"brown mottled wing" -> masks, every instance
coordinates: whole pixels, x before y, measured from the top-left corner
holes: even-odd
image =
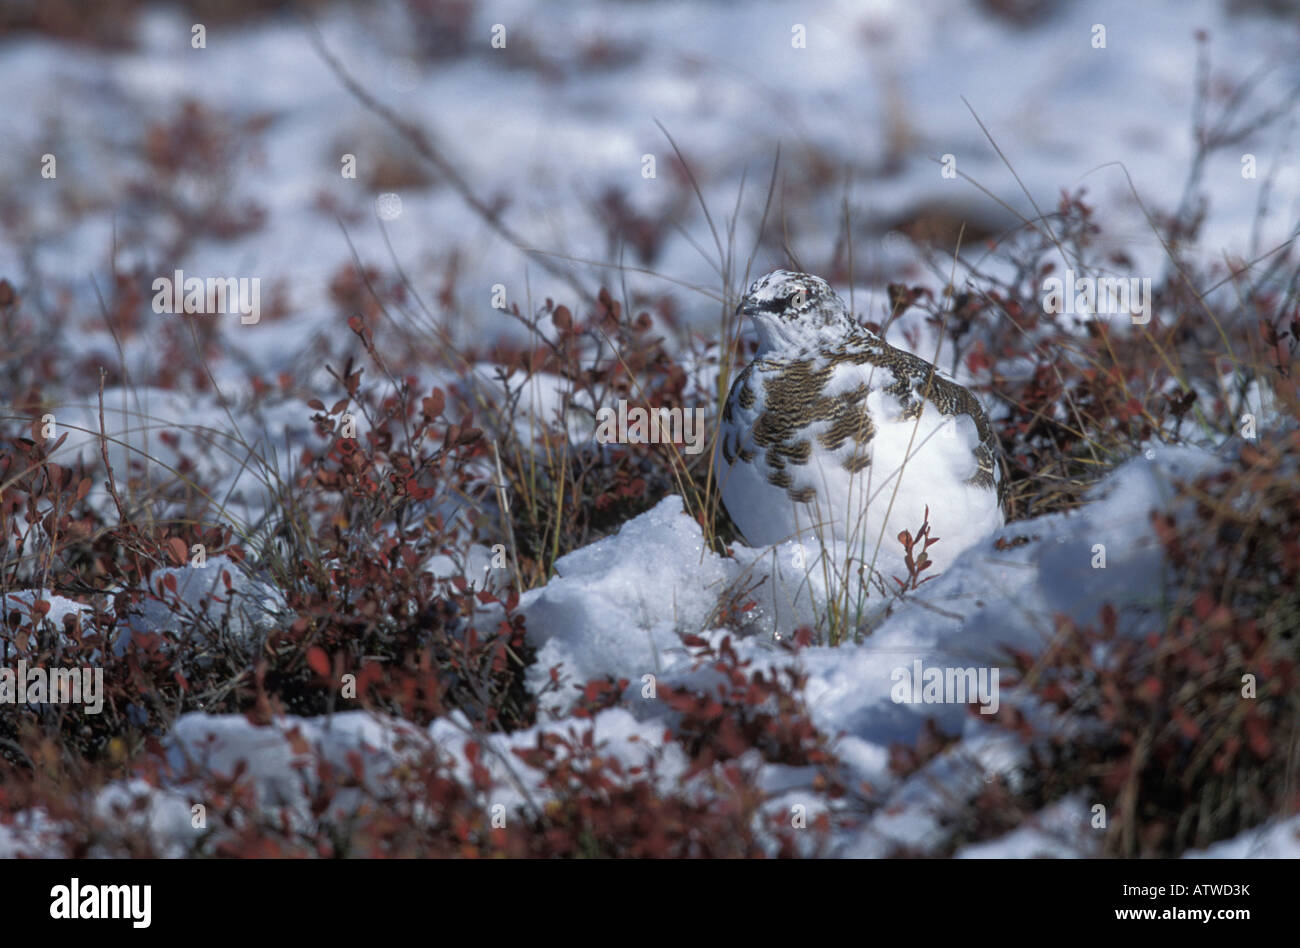
[[[812,434],[807,429],[812,425],[825,421],[815,438],[822,448],[836,451],[852,438],[856,446],[865,446],[875,432],[865,405],[869,387],[863,384],[851,391],[832,396],[823,393],[836,367],[832,363],[817,369],[812,360],[781,360],[761,359],[754,362],[736,379],[723,420],[735,423],[732,402],[744,409],[753,408],[758,398],[752,387],[755,380],[762,383],[762,402],[757,415],[747,433],[755,448],[764,451],[762,462],[769,483],[786,491],[791,500],[801,503],[811,502],[816,494],[811,486],[795,487],[791,469],[807,465],[813,454]],[[869,458],[865,451],[855,451],[844,463],[849,470],[857,472],[867,466]],[[739,446],[736,452],[743,460],[753,460],[754,454]]]
[[[882,386],[883,391],[898,398],[905,418],[919,416],[922,401],[928,401],[946,415],[968,415],[975,424],[980,443],[972,450],[977,462],[977,471],[968,481],[975,486],[998,490],[1000,500],[1003,488],[996,467],[1001,452],[997,437],[978,399],[964,387],[940,374],[929,362],[870,337],[863,337],[836,351],[824,351],[823,355],[833,362],[848,362],[873,365],[888,369],[893,377],[890,384]]]

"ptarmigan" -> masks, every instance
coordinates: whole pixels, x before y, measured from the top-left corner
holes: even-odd
[[[753,361],[737,375],[725,404],[714,464],[725,508],[749,545],[761,548],[791,539],[845,542],[850,556],[867,563],[896,566],[902,556],[899,531],[917,532],[929,507],[930,536],[941,538],[928,552],[934,566],[926,575],[940,572],[955,555],[1003,525],[997,438],[976,396],[923,359],[893,347],[855,322],[844,303],[824,280],[809,274],[776,269],[753,283],[739,309],[754,320],[760,346]]]

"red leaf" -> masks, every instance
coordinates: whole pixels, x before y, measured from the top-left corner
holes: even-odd
[[[167,549],[175,565],[183,565],[186,560],[187,549],[183,540],[178,537],[171,537],[166,542]]]
[[[317,675],[323,678],[329,678],[331,666],[329,658],[325,651],[317,646],[312,646],[307,650],[306,659],[309,666]]]
[[[1273,744],[1268,735],[1266,724],[1260,715],[1253,713],[1244,722],[1245,729],[1249,746],[1256,756],[1261,759],[1266,759],[1272,754]]]
[[[1159,679],[1154,676],[1150,676],[1141,683],[1137,691],[1141,697],[1149,702],[1153,702],[1159,698],[1163,690],[1162,684]]]

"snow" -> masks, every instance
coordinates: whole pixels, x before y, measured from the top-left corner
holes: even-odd
[[[353,710],[322,718],[280,717],[268,726],[257,726],[241,715],[209,715],[194,711],[181,716],[167,738],[167,759],[173,775],[162,788],[138,779],[115,783],[100,791],[93,802],[95,813],[112,820],[107,841],[144,833],[162,855],[183,855],[206,835],[218,840],[242,825],[211,809],[196,778],[241,779],[252,791],[253,812],[306,832],[316,819],[343,820],[355,814],[363,799],[382,801],[400,792],[392,770],[425,754],[436,754],[449,766],[452,774],[468,784],[470,765],[464,746],[474,740],[487,748],[477,759],[491,776],[492,788],[484,808],[502,806],[509,817],[520,807],[541,806],[551,797],[537,772],[524,765],[512,751],[535,747],[539,733],[566,733],[571,724],[542,725],[508,735],[473,734],[460,714],[439,719],[423,731],[402,720]],[[592,722],[594,741],[627,768],[644,766],[654,753],[663,728],[638,721],[623,709],[610,709]],[[37,820],[32,826],[8,832],[0,825],[0,855],[39,851],[41,833],[51,833],[55,825]],[[360,783],[335,790],[329,809],[320,815],[313,812],[313,796],[321,783],[321,765],[343,775],[356,775]],[[659,754],[660,780],[665,787],[686,768],[680,753]]]
[[[198,564],[193,561],[181,567],[162,567],[149,576],[149,588],[156,595],[144,600],[139,611],[129,617],[126,627],[135,638],[184,632],[182,640],[188,650],[201,652],[211,643],[204,641],[207,635],[223,634],[234,640],[247,655],[252,655],[267,632],[276,627],[289,610],[281,591],[272,584],[247,576],[247,570],[224,555],[215,555]],[[119,654],[125,650],[126,640],[125,635],[114,645]],[[170,579],[176,585],[174,592],[167,583]]]
[[[148,576],[151,594],[129,613],[117,638],[111,644],[112,655],[123,656],[132,638],[138,641],[155,637],[164,652],[180,647],[200,656],[214,643],[207,637],[219,635],[251,657],[265,634],[290,614],[282,592],[273,585],[249,576],[245,568],[224,555],[214,555],[199,565],[192,561],[181,567],[159,567]],[[44,619],[53,626],[59,647],[82,664],[99,664],[104,658],[98,648],[86,649],[64,631],[66,617],[90,616],[91,607],[66,597],[39,590],[21,589],[0,593],[0,615],[16,611],[26,617],[34,600],[44,600],[50,607]],[[38,643],[33,639],[22,640],[5,631],[0,637],[19,657],[35,649]],[[174,592],[167,584],[168,580],[176,582]]]
[[[612,263],[602,232],[582,208],[605,187],[620,187],[639,211],[672,207],[671,149],[653,120],[660,120],[689,157],[716,219],[733,205],[742,173],[750,173],[743,218],[753,225],[762,209],[762,177],[780,140],[795,178],[812,158],[855,171],[850,200],[865,260],[880,254],[884,223],[931,199],[988,202],[963,180],[942,178],[933,159],[953,153],[960,169],[1027,216],[1035,212],[963,103],[963,95],[991,131],[1040,207],[1053,204],[1060,188],[1086,185],[1106,212],[1106,241],[1133,256],[1137,275],[1159,273],[1163,254],[1112,162],[1121,158],[1148,206],[1175,205],[1188,162],[1195,28],[1208,29],[1217,68],[1239,77],[1250,69],[1229,51],[1250,48],[1253,62],[1276,62],[1252,101],[1273,102],[1296,81],[1289,30],[1264,17],[1232,16],[1218,0],[1138,6],[1119,0],[1064,8],[1026,29],[935,0],[874,4],[765,2],[744,8],[669,2],[627,7],[610,17],[594,2],[559,5],[540,1],[476,8],[467,29],[468,55],[424,65],[393,83],[395,65],[415,59],[414,38],[396,3],[327,11],[318,22],[326,44],[348,70],[406,119],[426,127],[486,195],[512,193],[519,181],[538,183],[510,216],[527,245]],[[145,172],[129,149],[145,116],[166,116],[180,98],[201,89],[203,103],[238,116],[271,115],[259,157],[245,156],[230,203],[255,201],[267,208],[270,227],[227,243],[201,241],[178,262],[187,273],[257,275],[268,285],[284,280],[299,307],[320,310],[331,269],[350,258],[349,237],[364,261],[392,263],[382,224],[402,266],[423,285],[436,278],[452,239],[462,244],[455,330],[462,339],[515,330],[488,307],[489,287],[503,282],[512,300],[565,298],[564,285],[489,231],[445,187],[368,190],[364,181],[392,140],[339,85],[296,24],[270,22],[214,28],[204,51],[190,49],[187,24],[169,10],[147,12],[136,51],[66,57],[44,40],[9,42],[0,58],[0,82],[37,111],[52,109],[50,71],[71,77],[88,95],[58,97],[66,171],[48,187],[67,189],[76,163],[111,168],[110,176],[75,183],[107,195]],[[1208,255],[1249,242],[1257,188],[1272,171],[1273,211],[1262,221],[1261,250],[1286,238],[1300,200],[1300,171],[1281,160],[1285,143],[1260,132],[1231,153],[1215,153],[1206,167]],[[56,240],[67,220],[56,218],[32,251],[41,271],[81,272],[106,260],[113,230],[95,217]],[[593,34],[638,53],[604,71],[571,71],[547,85],[515,58],[524,43],[561,65]],[[319,324],[297,319],[293,330],[222,321],[223,343],[269,369]],[[796,251],[805,259],[830,246],[836,235],[813,222],[839,219],[839,190],[832,204],[786,202]],[[685,239],[669,234],[659,271],[688,285],[717,286],[711,265]],[[17,109],[0,120],[0,136],[14,155],[46,150],[39,126]],[[310,207],[321,191],[363,215],[346,235]],[[380,193],[400,199],[401,216],[385,222],[373,210]],[[682,214],[694,243],[712,244],[702,214]],[[692,293],[682,311],[692,321],[711,319],[713,308]],[[363,172],[353,181],[337,174],[341,153],[357,154]],[[495,52],[487,44],[493,22],[507,24],[511,45]],[[1263,170],[1257,180],[1242,179],[1240,153],[1255,153]],[[85,343],[116,351],[102,324],[89,326]],[[655,275],[627,272],[629,289],[666,287]],[[0,247],[0,272],[20,270],[17,248]],[[807,49],[790,44],[794,23],[807,26]],[[657,177],[641,178],[643,154],[658,158]],[[1107,26],[1107,48],[1091,47],[1096,22]],[[903,163],[893,176],[878,175],[892,153]],[[259,82],[243,78],[249,61],[259,62]],[[124,341],[128,361],[142,341]]]
[[[1121,604],[1160,588],[1159,549],[1146,541],[1146,514],[1168,500],[1169,479],[1217,464],[1215,456],[1189,448],[1155,447],[1152,459],[1136,457],[1102,481],[1094,501],[1077,512],[1008,525],[999,534],[1036,536],[1030,543],[997,553],[989,542],[966,551],[940,577],[897,604],[862,643],[808,647],[794,656],[773,648],[774,634],[790,632],[797,617],[783,613],[767,617],[766,631],[732,640],[739,656],[757,670],[795,665],[808,677],[804,693],[814,724],[830,736],[852,782],[865,780],[884,792],[885,806],[835,840],[838,855],[879,857],[899,847],[923,851],[942,843],[946,810],[996,776],[1015,787],[1026,750],[1014,733],[990,726],[960,704],[899,704],[891,697],[892,671],[918,660],[937,666],[995,666],[999,646],[1042,647],[1057,611],[1089,622],[1103,600]],[[659,755],[665,781],[683,770],[680,751],[663,737],[673,717],[658,700],[644,698],[643,676],[653,674],[657,687],[705,684],[709,678],[679,639],[683,633],[699,633],[716,644],[725,633],[713,626],[719,592],[739,578],[773,580],[762,556],[751,552],[729,560],[711,552],[678,498],[670,496],[611,536],[559,559],[556,578],[520,601],[530,640],[539,650],[528,684],[539,691],[557,664],[567,686],[605,675],[628,678],[627,707],[608,708],[591,719],[599,743],[631,766]],[[241,760],[259,803],[306,821],[314,770],[301,764],[316,757],[345,768],[351,751],[361,751],[367,788],[379,793],[402,755],[433,747],[465,774],[464,744],[472,737],[497,751],[482,756],[493,775],[492,802],[519,807],[543,792],[537,777],[508,751],[532,746],[539,731],[570,728],[570,721],[545,722],[511,735],[475,735],[461,715],[438,719],[423,733],[404,721],[351,711],[311,720],[288,716],[259,728],[240,715],[214,716],[196,712],[181,716],[168,736],[168,758],[177,776],[191,763],[203,772],[231,776]],[[1087,799],[1059,801],[1010,835],[961,850],[964,857],[1094,856]],[[143,793],[150,798],[142,816],[165,848],[186,846],[191,834],[183,782],[146,793],[137,783],[104,790],[100,807]],[[913,742],[928,717],[961,739],[904,780],[887,768],[890,744]],[[813,814],[827,804],[806,790],[807,776],[799,768],[764,766],[762,784],[774,792],[769,811],[787,810],[792,801],[808,804]],[[1295,821],[1288,836],[1281,828],[1222,844],[1206,855],[1284,854],[1294,843]],[[1089,575],[1086,593],[1080,587],[1098,541],[1112,551],[1106,568]],[[549,696],[549,711],[559,712],[575,692],[569,687]],[[344,793],[334,799],[341,813],[356,796]],[[1001,703],[1018,703],[1020,696],[1003,691]],[[218,576],[221,566],[210,562],[206,576]],[[186,581],[182,587],[191,600],[197,588]]]
[[[326,10],[319,23],[325,44],[357,79],[440,144],[487,198],[508,197],[506,217],[528,246],[606,265],[619,259],[591,206],[607,187],[622,190],[634,211],[668,219],[660,253],[647,270],[573,265],[593,282],[626,280],[629,295],[672,288],[685,324],[707,331],[717,323],[719,283],[708,226],[681,189],[658,118],[685,152],[716,221],[729,212],[747,174],[737,233],[741,259],[753,243],[773,153],[782,144],[788,236],[800,258],[829,259],[845,199],[854,222],[857,315],[880,319],[889,304],[869,272],[921,273],[919,255],[893,223],[927,201],[989,203],[962,179],[943,179],[933,159],[952,153],[959,169],[1026,216],[1037,215],[965,105],[980,115],[1040,207],[1052,206],[1061,188],[1089,187],[1108,249],[1129,254],[1135,276],[1158,276],[1165,258],[1114,162],[1122,159],[1147,207],[1174,207],[1189,160],[1196,27],[1207,28],[1216,69],[1239,80],[1258,63],[1274,64],[1251,101],[1274,102],[1300,79],[1293,24],[1234,14],[1219,0],[1140,5],[1121,0],[1067,5],[1026,29],[938,0],[759,2],[743,9],[678,0],[621,6],[512,0],[473,10],[466,56],[426,62],[396,2]],[[291,371],[313,392],[331,391],[325,357],[346,334],[329,296],[329,279],[354,258],[388,271],[399,265],[427,300],[456,272],[445,319],[458,343],[480,346],[523,329],[489,304],[495,283],[527,314],[549,298],[574,304],[570,287],[484,225],[444,183],[376,185],[368,177],[383,158],[411,158],[407,146],[344,91],[295,23],[276,20],[211,29],[206,51],[191,50],[185,18],[159,7],[143,15],[137,50],[77,53],[44,39],[6,38],[0,45],[0,83],[22,107],[0,110],[0,188],[8,195],[43,187],[22,242],[0,239],[0,273],[42,302],[48,275],[72,276],[80,322],[58,340],[67,366],[93,355],[129,377],[149,377],[162,359],[154,324],[121,339],[107,327],[95,291],[136,265],[152,273],[173,223],[134,207],[126,219],[142,238],[122,241],[112,214],[72,210],[112,206],[116,194],[151,175],[137,144],[188,95],[239,120],[266,114],[271,123],[236,165],[225,204],[264,206],[267,226],[229,241],[201,239],[170,263],[194,276],[238,275],[286,286],[291,315],[250,326],[219,316],[211,368],[221,394],[108,385],[103,400],[111,463],[160,483],[187,457],[200,465],[234,523],[251,524],[267,507],[267,480],[292,476],[292,458],[316,437],[301,402],[248,406],[248,377]],[[591,723],[611,752],[632,763],[660,753],[671,777],[681,755],[662,735],[672,715],[641,692],[646,674],[667,686],[708,680],[680,640],[688,632],[718,643],[718,599],[729,591],[752,603],[734,647],[756,670],[798,665],[811,714],[855,779],[882,789],[889,805],[835,841],[839,855],[867,855],[940,845],[946,801],[995,776],[1014,782],[1025,749],[957,704],[896,704],[891,673],[912,664],[993,667],[1002,645],[1041,649],[1058,614],[1094,622],[1099,606],[1148,603],[1169,577],[1146,516],[1172,499],[1172,484],[1222,460],[1200,449],[1153,445],[1106,476],[1081,510],[1003,526],[979,525],[965,544],[940,523],[942,575],[899,602],[853,587],[854,618],[871,631],[863,640],[787,654],[774,643],[825,617],[844,590],[834,570],[844,551],[736,545],[730,559],[711,552],[678,497],[668,497],[609,537],[560,558],[552,581],[520,598],[530,641],[539,651],[527,685],[540,692],[558,665],[565,687],[545,697],[544,712],[559,713],[590,678],[628,678],[627,706],[599,712]],[[443,718],[423,731],[396,720],[350,711],[319,719],[285,717],[262,729],[239,716],[183,715],[166,737],[171,763],[231,776],[240,760],[260,802],[306,819],[310,774],[299,767],[317,753],[341,768],[358,749],[375,788],[410,747],[434,746],[463,769],[467,722]],[[1300,211],[1300,166],[1286,160],[1295,129],[1257,133],[1207,161],[1204,259],[1250,245],[1258,190],[1271,173],[1271,210],[1261,219],[1257,253],[1287,238]],[[229,628],[251,654],[282,613],[283,595],[268,582],[215,555],[204,567],[166,568],[187,608]],[[968,858],[1094,855],[1087,799],[1067,798],[1005,837],[960,850]],[[110,785],[94,803],[99,814],[144,797],[131,831],[145,826],[162,852],[181,853],[193,839],[185,777],[157,789],[137,778]],[[100,409],[81,378],[75,395],[50,394],[63,444],[58,463],[98,460]],[[503,762],[555,722],[488,738],[495,801],[517,806],[541,790],[526,772],[521,793]],[[1188,854],[1216,857],[1297,856],[1296,818]],[[929,716],[961,740],[903,781],[888,770],[889,746],[914,741]],[[35,809],[0,827],[0,856],[55,852],[58,825]],[[519,434],[559,418],[564,381],[541,374],[529,381],[513,421]],[[891,323],[888,340],[931,359],[935,331],[913,312]],[[47,599],[54,628],[87,607],[45,589],[5,592],[3,610]],[[632,51],[606,71],[583,71],[570,63],[593,36]],[[765,767],[762,786],[816,806],[799,768]],[[172,630],[176,607],[149,599],[129,627],[144,636]],[[852,180],[829,196],[806,184],[817,166],[849,169]],[[575,443],[592,437],[586,404],[562,419]],[[47,150],[59,154],[59,178],[32,183],[30,170]],[[559,71],[545,81],[518,56],[529,45]],[[511,46],[498,54],[486,42],[493,22],[507,24]],[[347,180],[338,173],[341,154],[356,153],[363,174]],[[474,548],[470,572],[490,577],[490,550]],[[492,369],[478,364],[473,384],[499,395]],[[1271,422],[1266,391],[1254,387],[1261,431]],[[755,258],[756,273],[784,259],[768,245]],[[312,208],[321,193],[340,203],[339,219]],[[1242,153],[1259,158],[1260,179],[1242,178]],[[90,500],[107,512],[113,503],[97,477]],[[791,47],[791,25],[807,26],[808,49]],[[1094,23],[1107,26],[1107,48],[1091,47]],[[458,565],[446,556],[427,568],[448,577]],[[642,155],[657,157],[657,177],[642,177]],[[996,539],[1032,538],[999,552]]]
[[[30,615],[34,602],[43,601],[50,605],[43,618],[57,630],[58,640],[64,648],[75,648],[76,643],[64,633],[65,622],[70,616],[74,621],[91,614],[90,607],[64,596],[52,593],[47,590],[20,589],[0,592],[0,616],[8,616],[15,611],[25,618]],[[16,639],[10,639],[6,635],[5,640],[12,642],[12,647],[20,646]],[[37,643],[29,641],[28,646],[34,649]]]
[[[189,844],[203,832],[203,827],[195,826],[193,806],[183,793],[173,790],[159,792],[146,781],[136,778],[110,784],[95,796],[92,808],[93,814],[112,828],[109,834],[117,841],[134,837],[147,839],[153,850],[165,858],[177,858],[185,855]],[[114,849],[100,841],[90,850],[93,857],[111,857]]]
[[[98,401],[66,400],[51,407],[55,438],[67,437],[53,457],[64,466],[97,465],[105,448],[122,497],[129,503],[133,496],[127,485],[128,476],[138,472],[146,486],[170,482],[188,461],[202,470],[204,483],[212,484],[211,495],[224,502],[226,515],[237,523],[247,523],[267,508],[270,490],[278,480],[289,480],[297,453],[284,448],[322,445],[310,422],[310,410],[301,404],[283,403],[252,409],[208,392],[201,394],[143,386],[128,388],[115,386],[104,389],[102,415]],[[95,478],[89,497],[99,511],[116,516],[106,479]],[[358,421],[358,433],[365,432],[364,419]],[[181,483],[193,483],[181,473]]]
[[[1273,821],[1263,826],[1244,831],[1234,838],[1214,844],[1201,851],[1190,851],[1184,854],[1185,858],[1237,859],[1252,858],[1277,859],[1300,859],[1300,816],[1293,816],[1289,818]]]
[[[1071,796],[1048,806],[1028,820],[1026,824],[999,838],[982,843],[965,846],[956,853],[957,858],[976,859],[1005,858],[1078,858],[1100,856],[1100,832],[1091,829],[1090,814],[1078,796]]]
[[[16,813],[12,822],[0,823],[0,859],[27,858],[45,858],[59,851],[59,838],[62,825],[52,819],[41,808],[32,808]]]
[[[685,515],[681,499],[670,495],[650,511],[624,525],[617,534],[561,557],[554,566],[558,576],[541,589],[529,591],[519,601],[531,641],[538,646],[537,658],[529,673],[529,685],[537,691],[545,684],[550,668],[559,663],[578,684],[603,675],[626,676],[638,683],[644,674],[658,674],[681,648],[680,633],[705,630],[729,572],[721,559],[706,548],[698,525]]]
[[[837,747],[855,779],[886,788],[895,781],[886,767],[891,743],[912,743],[929,715],[945,730],[962,733],[963,739],[893,791],[887,814],[868,822],[856,838],[844,841],[846,855],[879,855],[894,845],[922,846],[932,840],[946,792],[993,774],[1014,774],[1019,751],[1012,738],[971,717],[959,704],[898,705],[891,699],[892,671],[916,661],[955,667],[992,666],[1002,645],[1038,650],[1049,640],[1057,613],[1094,623],[1102,601],[1122,606],[1140,602],[1162,587],[1162,555],[1148,533],[1148,514],[1169,504],[1172,477],[1187,477],[1218,462],[1216,456],[1197,449],[1152,446],[1152,460],[1142,456],[1125,463],[1098,486],[1095,500],[1078,511],[1013,524],[962,554],[943,574],[902,602],[862,644],[805,648],[794,663],[808,676],[804,693],[815,724],[826,734],[840,735]],[[629,679],[628,700],[646,716],[657,715],[653,703],[638,700],[645,673],[668,685],[700,683],[693,658],[677,643],[678,632],[704,634],[716,642],[723,634],[709,625],[718,590],[741,581],[746,589],[776,576],[775,590],[763,589],[753,597],[773,606],[754,620],[761,633],[736,642],[738,654],[759,669],[781,667],[792,660],[771,647],[775,635],[789,635],[825,607],[825,586],[816,567],[799,576],[770,562],[791,563],[790,550],[770,555],[738,548],[732,561],[705,550],[698,526],[682,510],[680,500],[671,496],[612,536],[560,560],[561,577],[520,600],[530,640],[542,646],[529,684],[543,684],[552,665],[561,664],[564,678],[579,683],[604,675]],[[992,547],[997,536],[1036,536],[1030,543],[1000,552]],[[1108,548],[1106,569],[1092,568],[1097,542]]]
[[[349,756],[355,753],[360,756],[362,779],[372,792],[380,789],[383,778],[410,744],[421,739],[417,728],[398,719],[384,719],[362,712],[348,712],[317,720],[286,716],[265,727],[256,726],[240,715],[209,715],[194,711],[180,717],[168,737],[168,762],[175,773],[197,772],[232,778],[241,764],[246,768],[261,808],[287,807],[306,820],[305,808],[317,778],[315,761],[319,759],[347,774],[352,771]]]

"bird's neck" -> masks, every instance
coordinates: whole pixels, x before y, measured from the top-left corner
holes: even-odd
[[[848,321],[841,323],[780,325],[760,324],[756,325],[758,340],[757,356],[770,359],[787,359],[805,356],[832,347],[843,344],[847,339],[856,338],[860,328]]]

